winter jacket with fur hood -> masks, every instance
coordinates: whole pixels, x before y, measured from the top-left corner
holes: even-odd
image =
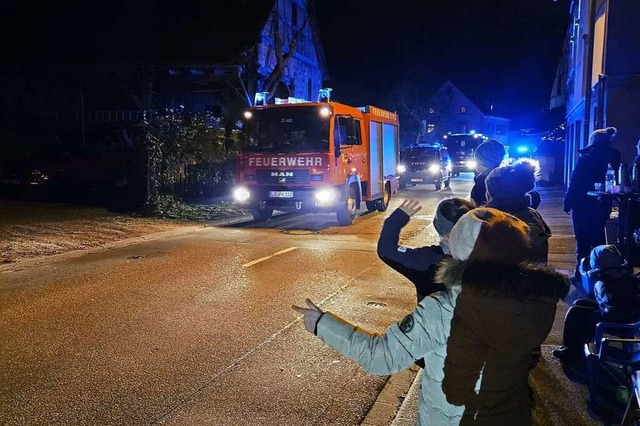
[[[446,286],[446,290],[432,294],[421,301],[413,312],[401,321],[389,327],[383,335],[370,334],[328,312],[323,315],[317,323],[316,334],[327,344],[344,355],[356,361],[370,374],[389,375],[411,366],[415,360],[424,357],[425,367],[419,394],[419,425],[452,425],[465,424],[465,418],[482,425],[531,425],[531,413],[527,383],[529,362],[532,350],[546,339],[554,320],[557,302],[566,296],[569,285],[566,277],[550,270],[526,265],[506,267],[484,261],[445,259],[437,275]]]

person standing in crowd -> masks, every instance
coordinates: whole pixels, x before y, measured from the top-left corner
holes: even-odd
[[[306,298],[307,307],[291,306],[295,311],[302,314],[305,329],[342,354],[357,362],[370,374],[389,375],[411,366],[415,360],[424,357],[426,365],[419,392],[418,425],[452,425],[472,423],[480,425],[506,424],[515,426],[532,424],[531,403],[528,387],[528,368],[530,352],[545,340],[553,323],[559,299],[566,296],[569,286],[566,277],[549,269],[533,267],[523,263],[528,253],[528,231],[525,223],[513,216],[492,208],[476,208],[462,216],[452,228],[449,239],[451,258],[444,260],[436,276],[444,284],[447,290],[434,293],[423,299],[411,314],[398,323],[392,325],[381,335],[369,333],[329,312],[325,312]]]
[[[455,197],[442,200],[437,206],[433,221],[433,225],[440,238],[438,245],[425,246],[414,248],[409,248],[398,244],[401,230],[409,221],[411,217],[422,208],[416,200],[404,200],[400,206],[384,221],[377,247],[377,252],[380,259],[412,282],[416,289],[417,302],[421,301],[424,297],[436,291],[440,291],[445,289],[443,284],[435,282],[435,274],[438,263],[450,253],[448,244],[449,234],[451,230],[460,217],[476,206],[470,201]]]
[[[584,344],[593,341],[597,322],[611,322],[634,323],[640,320],[640,278],[633,275],[633,271],[615,245],[599,245],[592,250],[590,256],[590,269],[586,274],[591,278],[597,280],[594,286],[594,299],[578,299],[568,310],[565,316],[563,334],[563,345],[553,351],[553,355],[560,360],[568,362],[574,361],[582,357]]]
[[[494,168],[499,167],[506,155],[506,150],[503,144],[495,139],[489,139],[482,143],[476,148],[474,153],[477,165],[476,164],[478,174],[474,179],[474,185],[471,191],[470,197],[478,207],[483,206],[486,202],[486,191],[485,180],[487,176]]]
[[[570,180],[564,198],[563,208],[566,213],[572,215],[573,228],[576,241],[576,256],[575,279],[580,280],[579,267],[580,260],[589,255],[592,249],[599,245],[605,244],[605,226],[612,210],[612,200],[589,196],[588,192],[594,190],[594,184],[604,182],[608,164],[611,164],[614,170],[618,170],[621,159],[621,152],[612,146],[612,141],[616,134],[616,130],[613,126],[594,131],[590,136],[588,146],[578,151],[579,157],[571,174]]]
[[[531,249],[526,261],[541,265],[548,265],[548,241],[551,236],[551,231],[541,215],[537,210],[531,207],[531,200],[530,191],[535,187],[536,173],[535,165],[525,162],[510,166],[504,166],[493,169],[488,175],[485,182],[487,193],[487,207],[492,207],[513,215],[522,220],[529,226],[529,234]]]

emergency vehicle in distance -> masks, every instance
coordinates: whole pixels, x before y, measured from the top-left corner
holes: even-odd
[[[397,192],[399,184],[396,172],[399,153],[399,123],[397,114],[374,106],[354,107],[330,101],[331,89],[321,89],[317,102],[308,101],[292,98],[275,100],[275,104],[266,104],[267,93],[257,93],[255,105],[244,113],[242,148],[237,158],[236,185],[233,196],[236,202],[250,208],[255,221],[269,220],[275,210],[294,213],[335,212],[340,226],[351,225],[363,202],[368,211],[386,211],[393,193]]]
[[[486,136],[473,132],[467,133],[450,133],[443,136],[442,143],[446,147],[452,162],[452,170],[453,176],[458,176],[464,172],[475,172],[477,165],[475,158],[475,150],[477,146],[488,139]]]

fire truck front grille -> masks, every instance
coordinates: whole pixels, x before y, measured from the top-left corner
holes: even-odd
[[[260,170],[256,172],[257,183],[262,184],[305,184],[309,183],[309,170]]]

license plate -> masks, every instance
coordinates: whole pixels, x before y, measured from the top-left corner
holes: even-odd
[[[294,194],[293,191],[270,191],[268,195],[272,198],[293,198]]]
[[[411,182],[423,182],[423,179],[413,178],[412,177]]]

